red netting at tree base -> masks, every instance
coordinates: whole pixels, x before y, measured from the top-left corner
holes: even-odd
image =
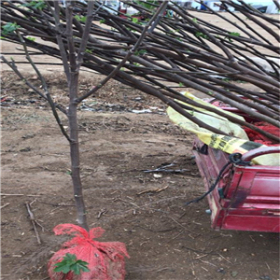
[[[125,265],[124,256],[129,257],[124,243],[118,242],[99,242],[92,239],[102,236],[105,231],[99,227],[91,229],[89,232],[78,226],[71,224],[60,224],[53,229],[56,235],[68,234],[67,235],[73,234],[75,237],[63,244],[63,248],[61,249],[53,255],[48,264],[48,272],[51,280],[66,280],[64,279],[73,280],[123,280],[125,276]],[[77,260],[87,261],[90,272],[83,272],[79,275],[76,275],[71,272],[66,275],[61,272],[54,272],[55,264],[62,261],[64,257],[67,253],[76,255]]]
[[[275,144],[274,142],[263,135],[247,127],[242,128],[244,129],[248,136],[248,138],[252,141],[263,144],[264,145],[270,146]],[[277,136],[280,136],[280,129],[276,127],[265,122],[255,122],[254,125],[263,130]]]

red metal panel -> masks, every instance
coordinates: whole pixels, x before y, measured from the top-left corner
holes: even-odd
[[[211,224],[214,229],[224,229],[253,231],[280,232],[280,175],[278,166],[231,166],[225,173],[212,193],[208,196],[208,200],[211,211]],[[204,144],[197,139],[194,143],[194,153],[196,157],[196,161],[201,174],[207,191],[216,179],[220,171],[228,161],[228,155],[218,150],[208,147],[208,155],[199,154],[199,148]],[[250,152],[249,157],[254,153]],[[221,192],[223,195],[221,198]]]
[[[252,231],[271,232],[278,232],[280,231],[279,224],[280,224],[279,217],[273,216],[262,216],[244,215],[246,214],[240,215],[234,215],[230,214],[224,219],[222,228],[224,229],[233,230]]]

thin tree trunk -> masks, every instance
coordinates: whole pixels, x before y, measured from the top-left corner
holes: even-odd
[[[84,201],[83,196],[83,192],[81,179],[80,172],[80,163],[79,140],[78,126],[77,111],[77,103],[75,102],[78,96],[79,75],[80,65],[82,61],[82,57],[81,52],[84,52],[84,48],[87,47],[85,41],[83,50],[80,49],[78,55],[80,61],[77,61],[77,57],[76,50],[73,38],[73,29],[72,25],[73,19],[72,6],[70,1],[66,1],[66,15],[67,21],[66,30],[69,53],[69,65],[70,69],[68,78],[69,100],[68,118],[70,135],[70,146],[71,168],[71,173],[74,191],[74,197],[76,205],[77,213],[77,221],[79,225],[87,230],[89,230],[86,219],[86,210]],[[87,41],[87,37],[83,39]]]
[[[74,102],[78,94],[78,80],[79,76],[78,72],[70,72],[70,84],[69,89],[70,97],[70,101],[68,113],[68,118],[71,142],[70,143],[71,170],[71,173],[74,191],[74,197],[76,205],[77,211],[77,221],[80,226],[88,230],[88,227],[86,219],[86,210],[84,201],[83,196],[81,179],[80,172],[80,163],[79,140],[78,126],[77,113],[77,104]]]

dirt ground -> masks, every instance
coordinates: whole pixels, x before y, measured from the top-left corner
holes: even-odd
[[[192,143],[194,136],[172,124],[164,113],[165,106],[155,99],[112,80],[111,82],[94,97],[83,103],[79,111],[82,180],[87,211],[87,216],[90,227],[102,226],[106,231],[101,241],[120,241],[126,244],[130,257],[126,262],[127,280],[181,280],[186,279],[209,280],[257,280],[279,280],[279,235],[270,233],[219,231],[211,229],[210,218],[204,211],[209,208],[206,200],[186,207],[184,203],[204,193],[203,181],[192,157]],[[2,271],[1,280],[49,280],[46,269],[48,260],[68,237],[56,237],[53,233],[52,228],[61,223],[75,223],[76,215],[69,172],[69,146],[56,124],[48,105],[9,71],[3,71],[1,83],[2,95],[2,149],[1,153],[2,169],[1,212]],[[52,95],[59,101],[65,100],[65,82],[62,74],[55,71],[59,68],[42,66]],[[80,91],[85,92],[102,78],[83,73],[81,80]],[[38,243],[26,206],[27,201],[31,205],[31,209],[38,223],[37,228],[42,244]],[[173,169],[180,172],[146,172],[166,164],[173,164]],[[3,44],[2,49],[14,51],[16,47],[10,44]],[[37,78],[30,72],[29,77],[34,84],[38,84]],[[150,110],[146,113],[138,114],[132,110]],[[19,66],[28,73],[27,64]],[[64,126],[68,125],[65,118],[62,116]],[[43,61],[51,61],[47,56]]]
[[[185,207],[183,203],[202,194],[204,190],[203,183],[192,157],[192,144],[193,136],[172,124],[164,113],[164,106],[154,99],[113,81],[96,96],[85,103],[79,112],[80,126],[82,178],[90,228],[100,226],[107,230],[102,240],[125,242],[131,258],[126,261],[127,279],[147,280],[152,279],[241,279],[278,279],[279,267],[278,234],[241,232],[217,232],[211,229],[210,220],[205,211],[208,207],[206,201]],[[46,103],[39,98],[9,72],[4,72],[2,78],[2,92],[7,98],[2,105],[2,279],[21,279],[40,280],[47,279],[46,264],[53,252],[59,249],[62,239],[54,236],[52,230],[55,225],[62,223],[75,223],[75,210],[69,173],[69,148],[67,142],[61,134]],[[53,75],[47,77],[52,93],[59,99],[63,99],[65,84],[62,80],[63,76]],[[36,219],[42,227],[37,226],[42,244],[38,244],[26,207],[26,202],[30,203]],[[182,173],[167,173],[143,172],[170,163],[174,164],[173,168]],[[80,87],[82,91],[87,89],[91,83],[86,77]],[[130,111],[150,109],[151,113],[137,114]],[[36,84],[35,76],[30,78]]]

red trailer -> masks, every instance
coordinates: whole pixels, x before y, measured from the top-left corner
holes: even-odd
[[[280,145],[265,146],[247,152],[238,160],[233,163],[228,164],[230,156],[222,151],[207,146],[196,138],[193,146],[193,150],[200,173],[204,180],[206,191],[212,190],[207,196],[210,208],[212,227],[217,230],[221,229],[250,231],[273,232],[280,232],[280,177],[279,166],[261,165],[250,165],[249,162],[255,157],[266,154],[275,153],[280,153]],[[224,108],[236,112],[238,111],[233,108]],[[216,180],[216,185],[213,189],[213,185]]]

